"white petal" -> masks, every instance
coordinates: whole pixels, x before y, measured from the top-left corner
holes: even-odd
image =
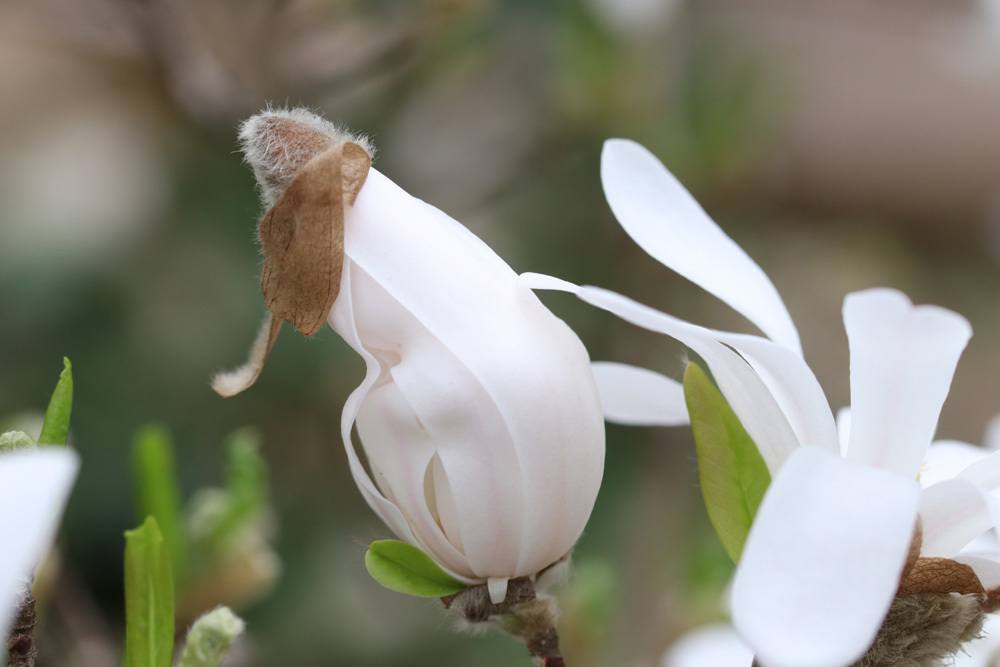
[[[660,667],[750,667],[754,657],[752,652],[729,625],[721,624],[713,624],[697,628],[689,632],[676,641],[664,656]]]
[[[395,354],[405,362],[393,367],[393,377],[434,439],[459,512],[464,513],[462,541],[471,565],[491,577],[530,575],[565,555],[580,535],[594,505],[603,471],[604,423],[587,351],[574,333],[517,280],[516,274],[485,244],[449,216],[407,194],[374,169],[345,221],[345,251],[351,261],[399,306],[390,312],[365,311],[373,324],[366,327],[360,341],[387,366]],[[518,503],[479,502],[476,497],[490,492],[458,469],[458,461],[489,473],[494,486],[509,483]],[[500,553],[495,546],[517,522],[520,548],[515,571],[491,571]],[[509,437],[516,463],[506,452],[494,453],[486,448],[499,437]],[[458,436],[476,430],[494,433],[493,439],[478,444],[464,441]],[[477,385],[480,399],[463,400],[469,378]],[[395,327],[408,318],[420,324],[421,334],[408,335],[413,329]],[[454,363],[440,368],[441,349],[454,358]],[[429,352],[423,345],[433,343],[439,352]],[[505,514],[480,513],[478,507]],[[490,421],[479,421],[488,412]]]
[[[847,450],[849,445],[850,432],[851,428],[851,411],[849,407],[843,407],[837,412],[836,419],[837,430],[838,434],[839,448],[841,455],[846,457]]]
[[[363,345],[358,334],[354,315],[352,275],[356,270],[352,262],[346,260],[343,274],[340,293],[330,313],[329,323],[341,336],[365,361],[366,371],[363,381],[350,395],[345,402],[341,416],[341,437],[348,459],[350,472],[364,499],[385,524],[401,539],[419,547],[424,547],[411,530],[405,518],[394,502],[384,496],[372,480],[357,454],[352,435],[356,419],[367,396],[381,375],[381,367],[378,361]]]
[[[874,289],[848,295],[844,303],[844,320],[850,345],[852,428],[848,458],[915,478],[934,434],[942,405],[948,393],[957,362],[971,335],[971,327],[965,319],[953,312],[933,306],[913,306],[906,296],[896,290]]]
[[[653,154],[631,140],[614,139],[606,142],[602,153],[601,174],[606,198],[618,221],[635,242],[654,258],[719,298],[745,316],[775,341],[801,354],[798,334],[785,306],[771,281],[756,263],[712,221],[698,203]]]
[[[963,646],[963,650],[958,652],[953,659],[952,667],[994,667],[1000,655],[1000,615],[990,614],[986,618],[983,628],[982,637],[967,643]]]
[[[970,465],[980,460],[989,454],[987,450],[964,442],[949,440],[936,441],[929,447],[919,474],[919,480],[922,486],[926,488],[943,481],[955,478]]]
[[[854,464],[826,451],[809,447],[797,450],[773,480],[755,519],[734,579],[732,598],[734,624],[767,667],[843,667],[860,657],[871,644],[892,601],[907,554],[916,519],[919,486],[914,482],[870,467]]]
[[[381,491],[396,504],[419,540],[419,545],[437,562],[454,575],[460,576],[468,583],[481,581],[462,552],[461,523],[454,514],[446,524],[438,511],[436,495],[440,487],[447,484],[447,475],[441,480],[435,479],[434,460],[436,456],[435,443],[420,422],[397,385],[391,382],[383,382],[375,386],[366,398],[358,415],[357,428],[374,477]],[[500,544],[498,548],[506,548],[512,551],[511,559],[516,562],[519,540],[512,545]],[[429,481],[433,486],[433,494],[428,487]]]
[[[493,604],[501,604],[506,598],[509,581],[507,577],[501,578],[496,578],[490,577],[487,582],[487,587],[490,599]]]
[[[539,274],[527,273],[520,276],[523,282],[535,289],[551,289],[571,292],[582,300],[643,328],[670,336],[688,347],[701,357],[708,366],[720,390],[757,446],[770,470],[776,471],[799,445],[786,417],[766,386],[748,362],[726,345],[716,340],[719,334],[683,321],[610,291],[588,286],[580,287],[562,280]]]
[[[991,509],[986,495],[974,484],[966,480],[958,478],[944,481],[924,489],[921,495],[920,513],[923,531],[921,555],[931,557],[952,557],[973,540],[991,528],[993,524]]]
[[[715,332],[719,340],[735,348],[747,361],[756,372],[780,407],[800,444],[825,448],[833,452],[839,452],[839,447],[836,423],[825,395],[815,376],[802,357],[788,349],[769,340],[756,336]]]
[[[75,451],[68,448],[46,448],[0,454],[0,535],[4,536],[0,556],[0,637],[6,637],[17,606],[30,583],[35,568],[52,541],[78,469],[79,461]]]
[[[688,424],[688,417],[682,384],[673,379],[647,369],[614,362],[593,362],[592,367],[606,420],[617,424],[655,426],[672,426]]]
[[[980,449],[981,457],[967,466],[960,474],[962,478],[974,483],[981,489],[985,491],[992,491],[1000,489],[1000,451],[995,451]]]

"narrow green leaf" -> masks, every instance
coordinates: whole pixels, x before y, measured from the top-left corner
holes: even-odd
[[[73,398],[73,387],[72,366],[70,360],[64,357],[63,362],[63,368],[46,410],[43,426],[38,441],[40,445],[65,445],[68,437]]]
[[[155,519],[149,516],[141,527],[126,532],[125,567],[126,628],[125,667],[170,667],[172,663],[174,634],[174,591],[170,567],[170,561],[164,540]]]
[[[140,518],[148,516],[154,517],[160,529],[170,554],[175,583],[180,585],[187,571],[186,546],[179,487],[177,480],[173,446],[167,432],[161,427],[149,425],[137,431],[133,446],[133,475],[135,486],[135,499],[137,513]]]
[[[365,565],[372,578],[384,587],[394,591],[415,596],[435,598],[455,594],[467,587],[443,571],[433,560],[420,550],[406,543],[396,540],[380,540],[371,543],[365,557]]]
[[[722,395],[702,368],[697,363],[689,363],[684,375],[684,391],[696,446],[700,483],[709,518],[725,549],[734,562],[738,561],[757,510],[770,483],[770,474],[758,449]]]

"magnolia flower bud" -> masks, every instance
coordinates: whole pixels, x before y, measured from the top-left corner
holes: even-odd
[[[343,209],[343,270],[328,324],[366,361],[367,375],[343,407],[341,427],[352,475],[369,505],[400,538],[423,550],[448,572],[467,583],[488,583],[493,601],[503,600],[509,578],[534,575],[565,556],[577,541],[591,512],[603,474],[604,441],[602,412],[587,352],[575,334],[519,282],[514,271],[483,242],[443,212],[407,194],[383,174],[371,168],[352,205]],[[245,154],[258,178],[265,202],[285,204],[282,187],[303,188],[301,176],[332,150],[354,144],[370,154],[371,147],[306,111],[267,111],[244,124],[241,134]],[[349,196],[322,197],[318,192],[299,193],[301,201],[351,201]],[[355,420],[368,469],[351,441]],[[343,181],[310,186],[349,189],[347,170]],[[297,212],[293,219],[312,220],[311,213]]]

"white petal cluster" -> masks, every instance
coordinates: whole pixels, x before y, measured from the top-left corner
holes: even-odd
[[[602,156],[602,180],[608,201],[622,227],[648,254],[724,301],[756,325],[766,336],[718,331],[692,324],[600,288],[574,285],[548,276],[525,274],[522,279],[534,288],[567,291],[638,326],[670,336],[691,349],[706,362],[717,385],[760,450],[773,479],[750,532],[731,590],[734,625],[761,662],[769,667],[842,667],[856,661],[872,643],[894,598],[919,514],[924,524],[925,555],[956,556],[977,537],[999,524],[992,491],[1000,488],[1000,455],[993,455],[922,489],[917,480],[922,464],[942,445],[930,447],[958,360],[972,333],[968,321],[951,311],[931,306],[915,306],[899,291],[876,288],[847,296],[843,313],[850,346],[851,407],[835,418],[822,389],[803,358],[798,333],[776,289],[761,268],[717,226],[684,188],[650,152],[630,140],[608,140]],[[674,423],[683,410],[683,399],[673,380],[660,376],[658,401],[642,396],[654,382],[642,368],[597,375],[608,419],[635,424]],[[984,579],[984,555],[963,555]],[[1000,584],[1000,558],[989,565]]]

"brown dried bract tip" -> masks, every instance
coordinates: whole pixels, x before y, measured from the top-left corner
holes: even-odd
[[[898,596],[927,593],[955,593],[969,595],[985,595],[984,588],[972,568],[967,565],[945,558],[920,557],[915,563],[903,581],[898,592]]]
[[[344,262],[344,219],[347,208],[354,203],[367,177],[371,164],[372,150],[367,140],[349,134],[306,110],[265,111],[247,121],[241,127],[240,138],[246,160],[256,175],[264,203],[270,207],[260,222],[258,230],[264,260],[261,276],[261,286],[269,313],[264,322],[245,365],[234,371],[218,375],[213,381],[213,387],[220,395],[231,396],[250,387],[260,374],[280,329],[281,321],[289,321],[302,335],[311,336],[323,325],[338,295]]]

